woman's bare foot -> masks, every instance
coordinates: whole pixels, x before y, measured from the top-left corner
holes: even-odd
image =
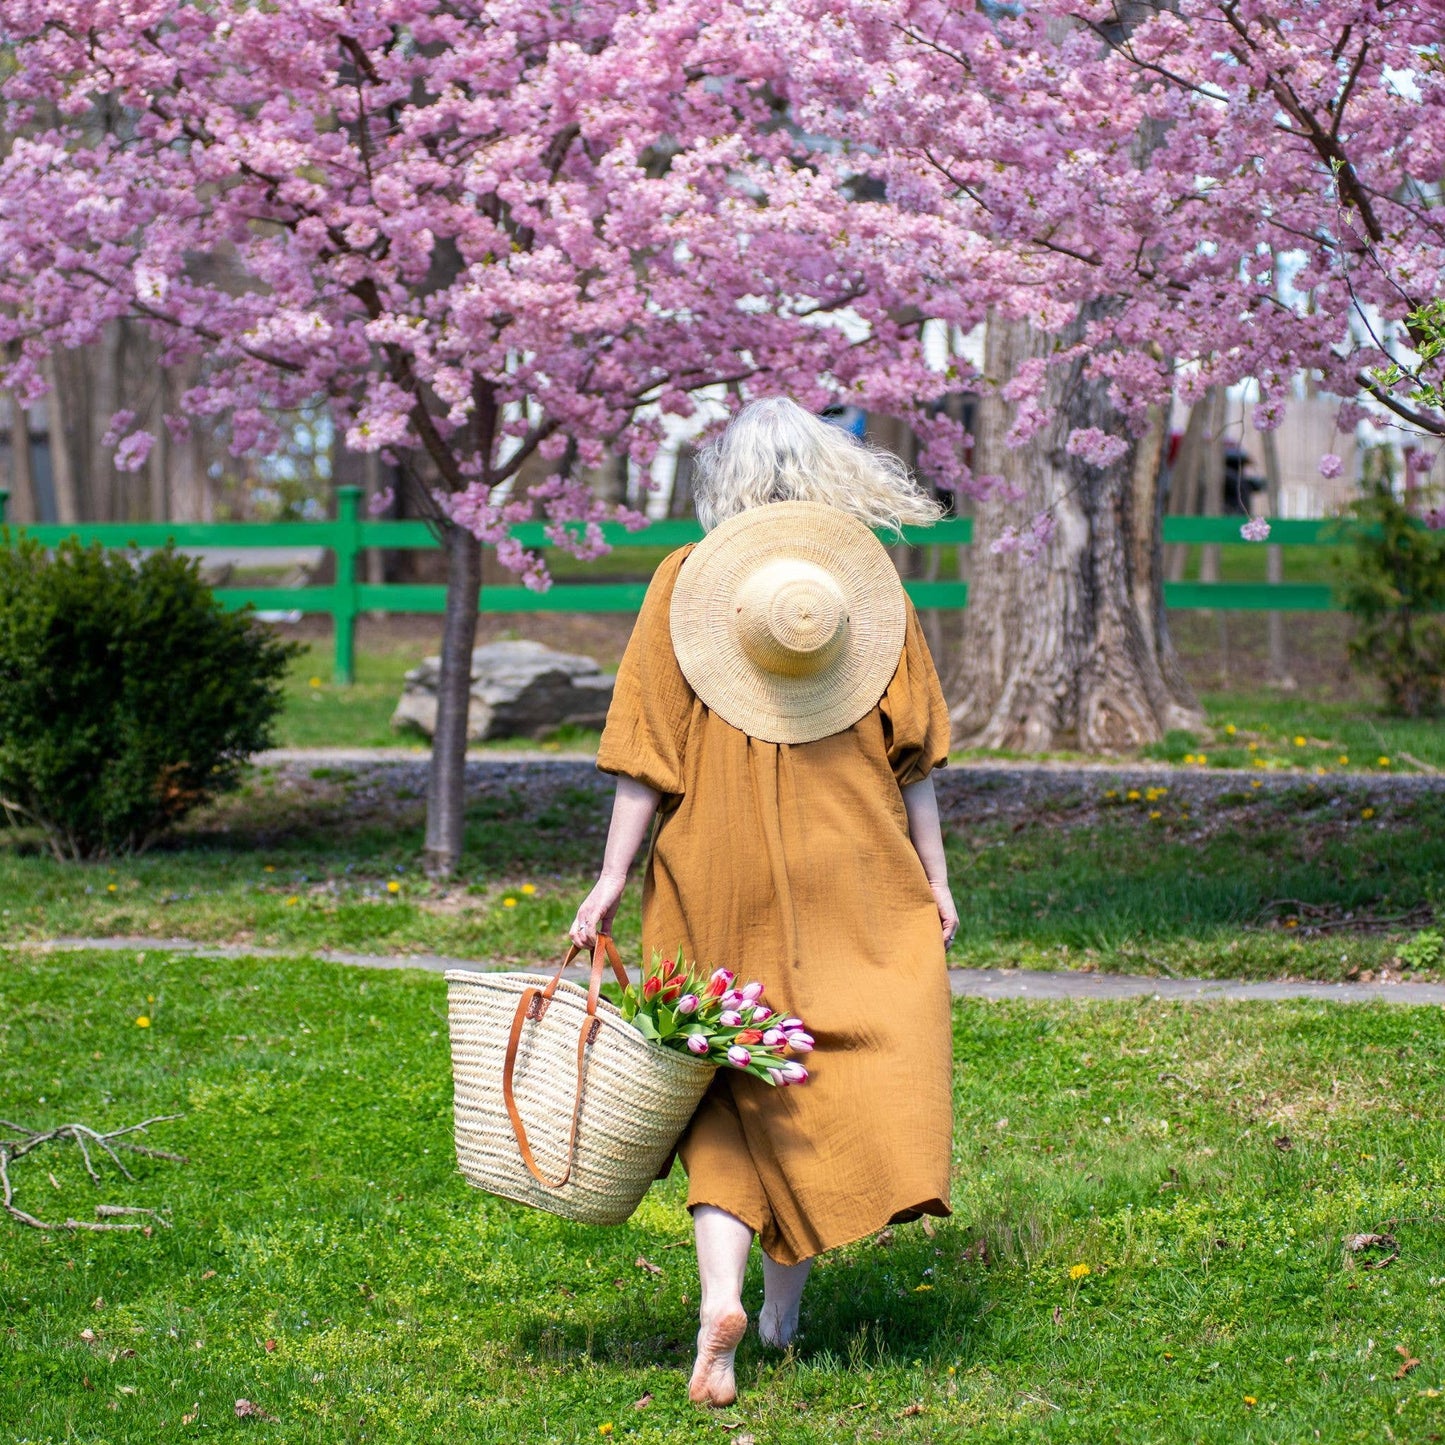
[[[759,1336],[764,1344],[777,1349],[786,1349],[793,1339],[797,1329],[799,1316],[799,1306],[795,1301],[790,1311],[784,1312],[766,1299],[758,1317]]]
[[[747,1315],[741,1307],[733,1307],[712,1319],[704,1321],[698,1335],[696,1360],[689,1387],[689,1397],[692,1402],[719,1407],[733,1404],[737,1394],[734,1370],[735,1352],[747,1329]]]

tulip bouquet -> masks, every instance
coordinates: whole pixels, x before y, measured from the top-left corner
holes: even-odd
[[[665,1047],[681,1049],[714,1064],[750,1073],[770,1084],[784,1086],[807,1082],[808,1070],[788,1053],[803,1054],[813,1050],[814,1040],[799,1017],[778,1017],[763,1001],[764,985],[756,981],[735,988],[735,973],[721,968],[705,976],[680,956],[660,958],[655,948],[638,985],[629,984],[615,999],[623,1015],[644,1037]]]

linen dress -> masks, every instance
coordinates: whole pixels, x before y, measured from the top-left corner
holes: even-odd
[[[707,970],[727,966],[743,981],[760,979],[777,1014],[801,1016],[816,1040],[806,1084],[781,1088],[721,1067],[677,1148],[689,1178],[687,1207],[711,1203],[749,1224],[772,1259],[789,1265],[922,1213],[948,1215],[952,1115],[950,997],[939,912],[913,844],[900,788],[947,763],[950,718],[912,600],[897,671],[875,707],[845,731],[800,745],[761,742],[725,721],[698,699],[679,667],[671,642],[669,610],[675,580],[694,543],[665,557],[651,581],[619,669],[597,756],[599,771],[636,778],[662,794],[647,855],[642,891],[642,959],[678,951]]]

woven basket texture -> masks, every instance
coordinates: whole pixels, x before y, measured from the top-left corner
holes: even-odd
[[[526,1168],[503,1100],[502,1083],[507,1041],[520,995],[529,987],[542,987],[548,979],[529,974],[485,974],[456,970],[446,972],[455,1095],[455,1140],[459,1165],[467,1182],[483,1190],[581,1223],[618,1224],[631,1216],[694,1112],[716,1069],[711,1065],[648,1041],[605,999],[598,1004],[599,1035],[587,1050],[575,1155],[570,1179],[560,1189],[545,1188]],[[541,1019],[524,1023],[514,1073],[514,1094],[538,1167],[552,1179],[566,1169],[566,1145],[576,1088],[576,1041],[586,1016],[586,991],[564,980]]]

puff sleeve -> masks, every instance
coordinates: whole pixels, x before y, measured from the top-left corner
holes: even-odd
[[[879,704],[889,761],[900,788],[920,780],[947,763],[950,740],[950,722],[948,708],[928,645],[912,600],[905,595],[907,618],[904,644],[898,668]]]
[[[678,570],[693,543],[664,557],[650,582],[619,667],[595,762],[599,772],[628,775],[663,794],[680,795],[684,792],[684,760],[695,695],[680,668],[672,646],[669,620],[671,597]]]

